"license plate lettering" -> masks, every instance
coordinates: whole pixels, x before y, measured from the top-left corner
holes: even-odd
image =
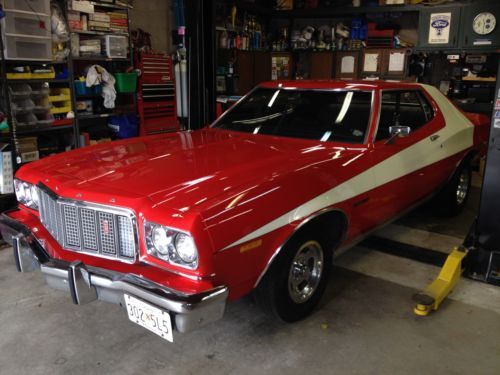
[[[173,343],[172,327],[171,318],[168,312],[162,310],[156,307],[127,294],[124,294],[124,297],[129,320],[147,329],[165,339]]]

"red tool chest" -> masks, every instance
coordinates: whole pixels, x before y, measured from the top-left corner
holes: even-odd
[[[137,99],[139,116],[141,121],[140,130],[140,135],[146,135],[179,130],[179,124],[176,111],[175,78],[173,67],[172,59],[169,55],[158,54],[138,53],[136,56],[136,66],[141,72],[138,82],[138,95]]]

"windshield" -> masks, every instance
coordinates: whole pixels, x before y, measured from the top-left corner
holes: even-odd
[[[326,141],[356,143],[363,143],[368,130],[371,108],[372,91],[329,91],[311,90],[258,88],[215,123],[213,127],[256,134],[260,134]]]

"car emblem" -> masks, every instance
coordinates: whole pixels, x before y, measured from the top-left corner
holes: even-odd
[[[109,221],[107,220],[103,220],[102,223],[102,230],[104,235],[108,235],[110,231],[109,225]]]

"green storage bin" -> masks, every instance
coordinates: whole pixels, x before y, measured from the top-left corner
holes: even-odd
[[[115,85],[117,92],[122,93],[131,93],[136,92],[137,84],[137,72],[132,72],[130,73],[116,73],[114,74],[116,81]]]

